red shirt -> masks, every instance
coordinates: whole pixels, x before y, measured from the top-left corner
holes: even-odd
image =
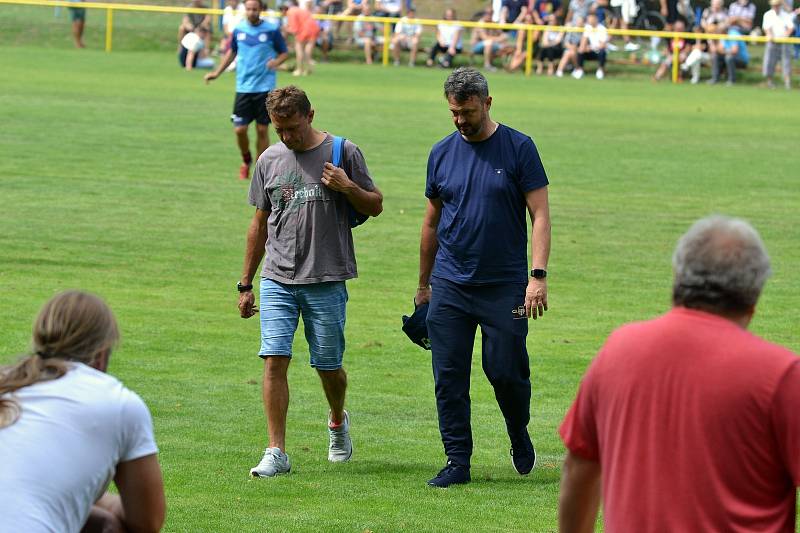
[[[795,487],[800,484],[800,361],[794,353],[761,339],[720,316],[679,307],[654,320],[626,325],[613,333],[587,371],[574,402],[559,431],[569,451],[601,464],[605,530],[610,532],[691,531],[749,532],[795,531]]]

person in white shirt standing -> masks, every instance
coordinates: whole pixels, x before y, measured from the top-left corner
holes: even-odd
[[[791,89],[791,64],[792,54],[791,45],[787,43],[775,43],[775,39],[791,37],[794,30],[793,13],[787,10],[783,0],[770,0],[771,9],[763,15],[762,29],[768,39],[763,66],[763,73],[767,80],[768,87],[774,88],[773,78],[778,60],[781,60],[785,89]]]
[[[0,533],[41,532],[76,533],[80,531],[104,531],[152,532],[161,530],[165,515],[165,497],[150,413],[141,398],[106,373],[110,355],[119,338],[118,328],[112,312],[102,300],[88,293],[69,291],[55,296],[44,306],[33,326],[33,353],[14,365],[0,368]],[[118,496],[105,491],[112,478],[118,490]]]
[[[585,60],[597,60],[599,64],[596,74],[597,79],[603,80],[604,76],[604,70],[606,59],[606,50],[608,42],[608,35],[607,30],[604,25],[598,23],[598,19],[596,13],[590,13],[587,18],[587,24],[584,29],[583,35],[578,50],[578,69],[572,72],[572,76],[577,79],[582,78],[584,74],[583,65]]]

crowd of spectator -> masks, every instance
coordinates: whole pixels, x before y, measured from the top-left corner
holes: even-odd
[[[800,46],[774,42],[774,39],[799,35],[797,20],[800,8],[794,9],[789,0],[769,0],[770,8],[758,23],[755,4],[750,0],[733,0],[727,7],[722,0],[712,0],[708,8],[694,11],[688,0],[664,0],[659,2],[667,30],[709,34],[712,38],[651,39],[646,45],[626,35],[615,44],[608,30],[629,27],[646,3],[635,0],[490,0],[483,10],[468,18],[474,22],[532,24],[554,27],[550,30],[532,32],[535,74],[582,79],[587,63],[597,64],[594,72],[597,79],[605,79],[609,53],[621,51],[621,61],[644,61],[654,64],[653,80],[658,81],[671,74],[675,57],[679,62],[679,75],[694,84],[699,83],[706,66],[709,85],[725,81],[729,86],[737,81],[737,73],[751,66],[751,44],[735,37],[764,34],[769,40],[764,48],[762,71],[766,86],[773,87],[779,64],[785,88],[791,88],[791,63],[800,51]],[[277,4],[265,6],[278,10],[280,16],[275,19],[287,39],[294,42],[296,64],[293,74],[298,76],[312,74],[315,50],[319,49],[323,62],[336,44],[362,49],[365,63],[372,65],[384,46],[384,25],[368,19],[375,16],[396,18],[390,29],[389,44],[393,65],[417,66],[420,49],[427,54],[427,67],[451,68],[456,61],[482,65],[486,71],[495,71],[502,68],[510,72],[521,70],[527,60],[528,32],[490,27],[464,27],[454,9],[448,8],[440,15],[443,22],[432,28],[418,24],[415,6],[408,0],[279,0]],[[183,68],[214,67],[211,57],[213,29],[209,15],[186,14],[179,28],[179,59]],[[217,50],[223,54],[229,46],[232,29],[243,19],[243,4],[237,0],[229,0],[222,19],[222,35]],[[338,14],[356,17],[352,22],[313,19],[313,14]],[[202,0],[193,0],[189,7],[205,7]],[[564,32],[564,27],[577,29]]]

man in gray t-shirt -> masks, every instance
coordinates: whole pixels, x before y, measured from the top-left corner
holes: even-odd
[[[292,355],[292,341],[301,315],[309,348],[311,366],[317,370],[330,408],[328,419],[330,462],[348,461],[352,454],[348,415],[344,408],[347,376],[342,366],[347,295],[345,281],[357,276],[349,213],[350,208],[364,215],[377,216],[382,210],[382,196],[370,177],[364,157],[356,145],[345,141],[340,167],[333,166],[333,136],[312,127],[314,112],[305,93],[297,87],[289,86],[271,91],[267,100],[267,110],[276,133],[282,142],[269,147],[258,159],[252,179],[248,201],[257,208],[248,231],[243,272],[238,288],[240,315],[248,319],[256,313],[252,281],[264,257],[260,287],[261,348],[258,355],[265,360],[263,388],[269,443],[259,464],[249,471],[254,477],[269,477],[289,472],[291,467],[285,448],[286,417],[289,396],[287,372]]]

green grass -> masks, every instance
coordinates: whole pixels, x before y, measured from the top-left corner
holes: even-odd
[[[300,335],[290,373],[291,396],[288,442],[295,473],[277,480],[248,480],[247,470],[257,462],[265,444],[258,357],[258,322],[238,319],[234,285],[240,273],[245,232],[252,212],[246,201],[247,185],[236,180],[238,158],[228,118],[233,100],[233,76],[228,74],[210,86],[202,85],[201,74],[180,72],[171,52],[108,53],[5,45],[0,95],[0,359],[9,361],[27,349],[31,321],[41,304],[58,290],[77,287],[101,293],[116,311],[125,338],[109,369],[145,398],[153,413],[169,505],[167,531],[554,531],[562,449],[556,430],[588,363],[610,330],[627,321],[653,317],[669,308],[670,254],[679,235],[698,217],[717,211],[748,218],[762,232],[775,266],[752,327],[756,333],[800,351],[796,304],[800,289],[797,212],[800,196],[796,181],[796,95],[744,87],[722,88],[641,84],[624,81],[525,79],[501,74],[490,76],[494,118],[534,136],[551,180],[553,251],[550,264],[550,309],[544,319],[532,323],[529,338],[533,387],[531,432],[540,455],[540,466],[526,479],[511,471],[502,419],[476,356],[472,389],[475,450],[472,485],[445,491],[428,490],[423,484],[444,463],[437,428],[429,355],[407,341],[398,327],[414,293],[427,150],[453,128],[441,92],[444,71],[322,64],[315,75],[301,80],[317,111],[315,124],[359,143],[385,199],[385,214],[356,231],[360,278],[351,282],[345,363],[351,379],[347,405],[352,414],[355,455],[350,464],[332,465],[326,461],[325,401]]]

